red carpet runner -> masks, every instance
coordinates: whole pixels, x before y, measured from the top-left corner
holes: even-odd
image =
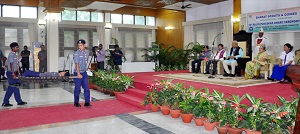
[[[61,122],[65,122],[84,119],[99,117],[132,112],[143,110],[136,107],[120,101],[116,100],[106,100],[104,101],[99,101],[90,103],[93,105],[90,109],[83,106],[79,108],[74,107],[72,104],[67,104],[55,106],[40,107],[32,108],[25,108],[10,110],[4,110],[0,111],[0,130],[15,129],[17,128],[33,126],[47,124]]]

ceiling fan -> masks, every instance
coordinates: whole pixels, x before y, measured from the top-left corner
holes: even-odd
[[[185,0],[182,1],[182,6],[179,8],[183,9],[188,8],[192,8],[191,5],[192,4],[189,4],[185,5],[184,2]],[[179,6],[178,5],[178,7],[179,7]]]

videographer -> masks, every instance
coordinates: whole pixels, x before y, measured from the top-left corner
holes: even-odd
[[[121,68],[122,63],[122,59],[123,53],[120,49],[119,51],[119,45],[115,45],[115,50],[113,52],[115,59],[116,65],[120,66],[118,67]]]
[[[99,44],[99,46],[97,50],[96,49],[97,63],[97,69],[104,70],[104,66],[105,52],[103,49],[103,45],[101,44]]]

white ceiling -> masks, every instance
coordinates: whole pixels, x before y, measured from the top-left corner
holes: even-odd
[[[96,2],[98,1],[91,3],[90,5],[86,6],[86,8],[91,9],[99,10],[100,11],[102,10],[111,11],[115,10],[124,6],[127,6],[124,4],[111,3],[105,2]]]

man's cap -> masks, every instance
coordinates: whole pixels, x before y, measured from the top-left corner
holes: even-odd
[[[77,44],[86,44],[86,41],[82,39],[81,39],[77,41]]]
[[[18,44],[17,42],[12,42],[10,45],[11,48],[13,48],[19,45]]]
[[[259,32],[259,33],[263,33],[264,32],[262,26]]]

